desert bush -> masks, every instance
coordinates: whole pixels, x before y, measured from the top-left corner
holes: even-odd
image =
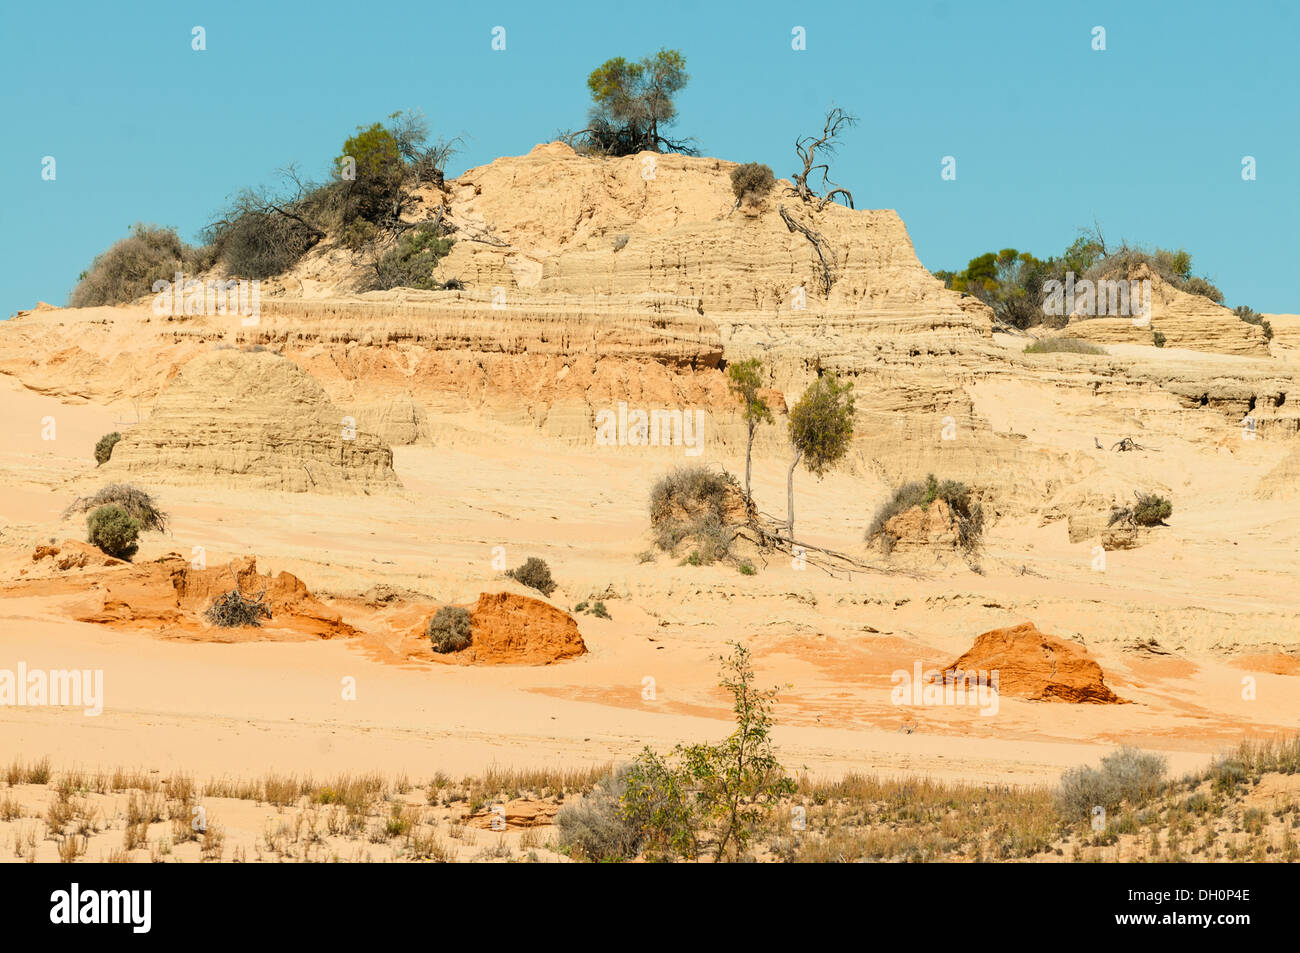
[[[627,245],[630,240],[630,236],[624,232],[620,234],[616,235],[613,241],[613,251],[617,252],[623,249]]]
[[[727,520],[727,504],[729,496],[739,491],[739,484],[731,474],[701,465],[677,467],[659,479],[652,488],[649,508],[651,525],[656,546],[671,553],[684,539],[695,539],[702,563],[710,563],[729,554],[734,534]]]
[[[91,307],[125,303],[153,293],[152,286],[158,280],[173,280],[175,273],[202,271],[211,265],[211,250],[190,246],[181,240],[175,229],[137,223],[126,238],[119,240],[95,258],[87,271],[83,272],[69,298],[70,307]]]
[[[732,172],[730,177],[733,193],[739,203],[748,195],[753,200],[760,199],[770,191],[775,181],[772,169],[764,164],[751,162],[737,166]]]
[[[103,487],[91,496],[75,499],[64,512],[65,517],[74,512],[85,512],[109,505],[119,506],[140,523],[141,530],[163,532],[167,530],[168,515],[160,509],[151,494],[131,484],[113,483]]]
[[[370,283],[371,290],[385,290],[396,287],[406,287],[424,290],[437,290],[443,286],[433,276],[433,272],[441,258],[449,252],[453,243],[452,239],[441,236],[439,226],[430,223],[405,231],[373,264],[375,274]]]
[[[468,647],[472,641],[471,633],[472,623],[470,612],[462,607],[442,606],[428,622],[426,632],[435,651],[441,653],[456,652]]]
[[[506,575],[525,586],[532,588],[549,597],[556,587],[547,563],[538,557],[529,557],[521,566],[508,571]]]
[[[1185,292],[1203,296],[1219,304],[1223,302],[1222,292],[1206,279],[1192,274],[1192,257],[1187,251],[1156,248],[1152,251],[1122,243],[1120,248],[1102,257],[1085,273],[1085,277],[1092,280],[1130,280],[1133,271],[1140,265],[1144,264],[1165,282]]]
[[[594,862],[630,860],[638,855],[641,838],[636,829],[622,814],[621,800],[625,792],[628,768],[623,767],[599,783],[578,801],[565,804],[556,815],[557,844],[575,858]]]
[[[1168,499],[1154,494],[1140,494],[1133,510],[1134,522],[1141,526],[1148,526],[1163,525],[1163,521],[1172,514],[1172,504]]]
[[[130,516],[124,508],[114,504],[110,504],[96,508],[87,519],[87,541],[105,553],[116,558],[129,559],[138,549],[138,538],[141,527],[140,522]]]
[[[110,460],[114,446],[123,438],[120,432],[113,432],[103,436],[98,440],[94,449],[94,455],[98,466]]]
[[[1102,758],[1099,769],[1084,765],[1063,772],[1056,796],[1057,807],[1068,820],[1081,820],[1089,817],[1097,805],[1111,812],[1125,802],[1136,807],[1159,794],[1163,787],[1167,763],[1165,758],[1126,746]]]
[[[210,226],[207,233],[220,261],[230,275],[239,278],[259,280],[284,273],[294,266],[323,236],[323,230],[302,219],[300,210],[289,214],[264,206],[263,201],[250,193],[233,205],[222,220]]]
[[[260,627],[260,618],[272,618],[269,608],[262,603],[261,598],[249,599],[235,589],[222,594],[204,611],[204,617],[210,624],[225,628],[248,627]]]
[[[1273,336],[1273,330],[1271,324],[1258,313],[1251,308],[1243,305],[1233,309],[1235,313],[1241,321],[1260,327],[1262,330],[1266,341],[1271,340]]]
[[[1167,341],[1166,335],[1158,331],[1153,331],[1153,345],[1158,348],[1163,348]]]
[[[335,162],[335,167],[342,169],[349,159],[354,165],[354,176],[341,181],[346,202],[345,221],[358,218],[377,223],[397,220],[401,209],[403,181],[407,173],[401,153],[401,144],[393,132],[378,123],[366,127],[357,127],[357,132],[344,142],[342,153]]]
[[[1168,499],[1155,494],[1135,492],[1136,502],[1130,507],[1113,507],[1107,526],[1112,526],[1119,523],[1149,527],[1163,525],[1172,512],[1172,504]]]
[[[1047,337],[1035,341],[1025,347],[1024,353],[1073,353],[1102,355],[1106,353],[1104,349],[1089,342],[1075,338],[1065,337]]]
[[[720,685],[732,695],[736,728],[721,744],[678,745],[670,758],[663,758],[647,747],[627,771],[625,791],[621,799],[622,816],[640,836],[646,857],[657,860],[679,859],[696,860],[702,848],[710,851],[715,861],[745,859],[750,844],[781,798],[794,792],[796,785],[777,760],[771,738],[772,710],[777,692],[755,688],[750,652],[740,643],[732,643],[732,654],[721,659]]]
[[[887,553],[892,550],[895,540],[885,527],[891,519],[917,506],[926,509],[938,498],[946,502],[956,522],[956,533],[960,547],[967,552],[973,552],[981,543],[984,524],[984,514],[981,504],[972,501],[970,488],[964,483],[946,479],[940,482],[930,473],[924,482],[912,481],[899,486],[888,500],[877,509],[865,534],[866,542],[879,541]]]

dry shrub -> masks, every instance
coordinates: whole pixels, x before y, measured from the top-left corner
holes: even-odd
[[[71,307],[91,307],[125,303],[153,293],[152,286],[158,280],[172,280],[177,271],[190,273],[205,270],[212,264],[212,256],[209,250],[188,245],[180,239],[175,229],[137,223],[126,238],[120,240],[95,258],[87,271],[83,272],[68,301]]]
[[[442,653],[457,652],[470,646],[472,640],[471,635],[472,622],[470,613],[462,607],[442,606],[428,622],[426,631],[435,652]]]
[[[168,515],[160,509],[151,494],[133,485],[122,483],[112,483],[103,487],[91,496],[78,498],[63,511],[64,518],[75,512],[87,512],[109,504],[123,508],[129,516],[138,521],[142,530],[166,532]]]

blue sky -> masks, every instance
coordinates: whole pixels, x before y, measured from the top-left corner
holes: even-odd
[[[678,134],[696,136],[704,155],[768,163],[780,177],[794,170],[793,139],[816,128],[831,101],[858,114],[862,123],[847,135],[832,177],[852,189],[859,207],[896,208],[927,268],[960,268],[976,253],[1011,246],[1043,256],[1062,250],[1096,216],[1109,239],[1189,249],[1195,269],[1220,285],[1230,305],[1247,304],[1262,312],[1300,311],[1296,226],[1300,218],[1300,94],[1293,52],[1300,37],[1300,6],[1289,2],[930,2],[716,3],[375,3],[171,2],[7,4],[0,40],[1,177],[7,184],[0,213],[0,316],[45,300],[62,305],[83,268],[138,220],[175,226],[190,242],[231,192],[273,179],[274,170],[292,161],[319,177],[353,128],[407,107],[422,109],[437,134],[466,137],[449,173],[524,151],[585,119],[587,73],[609,56],[637,57],[665,46],[682,50],[692,79],[679,100]],[[41,180],[41,162],[47,154],[57,161],[55,181]],[[941,159],[957,158],[957,180],[941,180]],[[1257,180],[1241,180],[1242,156],[1257,160]],[[506,27],[506,51],[491,50],[492,27]],[[191,50],[191,28],[205,27],[207,50]],[[1092,28],[1106,28],[1106,51],[1091,50]],[[791,50],[791,29],[806,29],[807,50]]]

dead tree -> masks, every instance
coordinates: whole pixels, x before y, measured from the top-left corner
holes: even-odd
[[[829,163],[817,161],[819,151],[823,156],[834,155],[838,145],[837,138],[843,128],[857,124],[858,118],[839,107],[833,107],[827,112],[823,131],[820,136],[804,136],[796,139],[795,150],[804,167],[803,171],[792,174],[796,192],[803,202],[816,204],[819,210],[838,196],[844,200],[849,208],[855,208],[851,191],[837,185],[828,177]],[[822,189],[831,188],[823,195],[819,196],[808,183],[809,177],[819,170],[822,176]]]
[[[806,225],[794,219],[785,209],[783,205],[778,205],[778,211],[790,232],[798,232],[804,235],[812,245],[820,263],[822,274],[822,290],[823,296],[828,296],[834,283],[834,276],[830,262],[833,252],[828,241],[818,232]]]

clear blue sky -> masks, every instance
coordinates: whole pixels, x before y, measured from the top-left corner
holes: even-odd
[[[814,130],[832,100],[861,116],[837,160],[834,178],[852,189],[859,207],[896,208],[927,268],[959,268],[979,252],[1011,246],[1046,256],[1064,248],[1095,215],[1110,238],[1189,249],[1196,270],[1220,285],[1230,305],[1246,303],[1260,311],[1300,311],[1297,264],[1300,181],[1299,11],[1293,2],[962,2],[686,3],[529,3],[169,2],[7,3],[0,28],[3,201],[0,205],[0,316],[45,300],[62,305],[82,268],[138,220],[175,226],[191,242],[226,197],[242,186],[272,181],[274,170],[292,161],[319,177],[353,128],[403,108],[422,108],[436,132],[467,139],[448,172],[522,152],[585,119],[587,73],[609,56],[640,56],[664,46],[683,50],[692,80],[680,99],[679,134],[696,136],[705,155],[769,163],[780,177],[793,171],[795,135]],[[942,182],[939,163],[946,154],[957,158],[957,180]],[[190,49],[194,25],[206,28],[207,51]],[[1245,154],[1257,159],[1257,181],[1240,178]],[[791,29],[806,28],[807,51],[791,50]],[[1091,50],[1091,30],[1106,28],[1107,51]],[[491,50],[491,30],[506,27],[506,51]],[[41,160],[56,158],[56,181],[41,180]]]

